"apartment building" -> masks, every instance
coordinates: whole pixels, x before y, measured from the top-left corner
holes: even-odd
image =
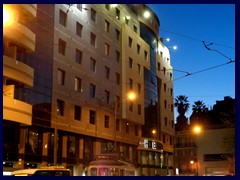
[[[174,135],[173,112],[173,85],[171,81],[173,77],[169,51],[159,37],[159,21],[156,15],[146,5],[104,4],[39,4],[37,5],[24,5],[35,7],[35,19],[22,18],[25,24],[35,35],[35,51],[28,54],[24,51],[23,55],[26,59],[26,63],[32,71],[32,81],[31,88],[23,88],[27,101],[33,109],[29,111],[31,123],[22,124],[18,123],[12,124],[4,117],[4,125],[15,126],[15,130],[8,139],[15,139],[14,145],[22,148],[11,149],[4,152],[5,168],[18,169],[60,164],[70,168],[75,176],[79,176],[83,174],[85,168],[93,159],[94,155],[117,152],[119,159],[133,163],[136,167],[136,175],[173,175],[173,148],[172,139]],[[131,102],[127,97],[128,93],[133,91],[138,98]],[[153,15],[147,18],[142,15],[144,11],[148,11]],[[21,118],[15,115],[15,122],[19,122]],[[21,5],[11,5],[16,9]],[[4,42],[8,40],[4,33]],[[4,140],[7,147],[10,143]],[[24,92],[19,90],[19,94]],[[152,133],[154,129],[156,133]]]

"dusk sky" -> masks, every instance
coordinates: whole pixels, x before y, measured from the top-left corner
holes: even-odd
[[[170,38],[169,42],[165,41],[165,45],[170,47],[176,44],[178,48],[176,51],[170,48],[171,54],[171,63],[174,70],[174,97],[181,95],[187,96],[190,104],[189,110],[186,114],[186,118],[190,116],[192,112],[192,106],[194,102],[200,100],[210,109],[215,104],[217,100],[223,100],[226,95],[235,98],[235,62],[227,63],[235,59],[235,4],[175,4],[147,4],[157,15],[160,21],[160,37],[165,38]],[[206,49],[202,41],[205,41],[205,43],[211,50]],[[175,109],[175,120],[178,115],[177,111]],[[193,75],[187,76],[187,72]]]

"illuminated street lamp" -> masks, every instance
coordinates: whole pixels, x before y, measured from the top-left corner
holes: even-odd
[[[146,18],[149,18],[150,16],[150,12],[149,11],[145,11],[143,15],[145,19]]]
[[[194,133],[199,134],[201,131],[201,127],[199,125],[195,125],[197,126],[194,126],[193,131]]]

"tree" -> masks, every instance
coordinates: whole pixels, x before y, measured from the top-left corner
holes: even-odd
[[[195,101],[193,105],[192,106],[192,111],[193,111],[190,117],[190,124],[199,123],[203,125],[206,125],[207,121],[207,111],[206,111],[207,109],[205,105],[202,101]]]
[[[189,107],[189,103],[188,98],[189,97],[182,95],[175,97],[175,101],[174,106],[177,107],[177,110],[179,114],[177,118],[177,123],[176,127],[177,131],[178,129],[182,129],[188,125],[186,115],[185,117],[185,113],[188,111]]]

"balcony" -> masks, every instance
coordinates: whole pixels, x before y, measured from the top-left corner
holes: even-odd
[[[26,103],[12,98],[11,96],[3,95],[3,119],[5,120],[9,120],[27,125],[31,125],[32,123],[32,105]]]
[[[35,51],[35,34],[30,30],[26,27],[20,23],[18,22],[14,22],[9,25],[4,25],[3,32],[3,37],[7,39],[11,42],[13,42],[24,48],[29,52]]]
[[[5,55],[3,55],[3,67],[4,65],[3,72],[3,76],[8,78],[13,79],[19,82],[21,82],[30,87],[32,87],[33,86],[34,72],[33,68],[23,63]]]

